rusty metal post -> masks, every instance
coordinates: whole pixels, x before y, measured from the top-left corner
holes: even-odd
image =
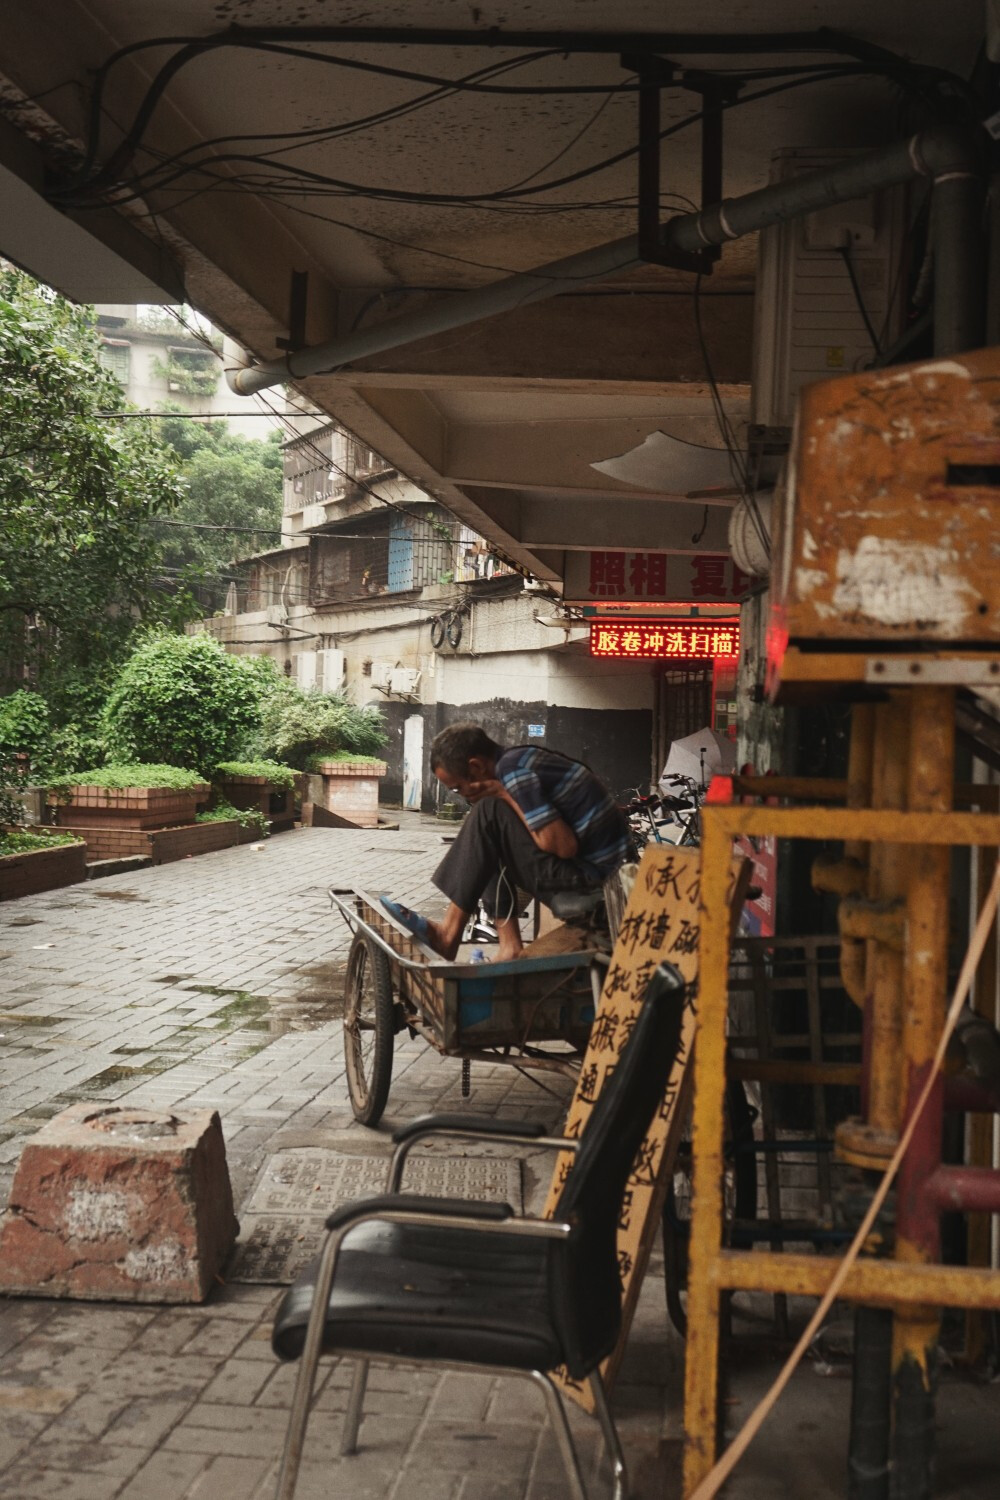
[[[997,932],[995,924],[976,975],[973,993],[973,1009],[992,1025],[996,1024],[997,968]],[[978,1112],[970,1115],[968,1126],[968,1160],[971,1165],[985,1167],[993,1164],[993,1114]],[[990,1264],[991,1246],[991,1218],[984,1214],[969,1214],[967,1230],[967,1257],[969,1265],[986,1267]],[[964,1358],[968,1364],[976,1364],[982,1359],[985,1345],[983,1315],[976,1311],[966,1313]],[[989,889],[997,862],[997,849],[980,849],[976,865],[977,903],[981,901],[983,892]],[[997,811],[999,787],[982,786],[981,791],[984,805]]]
[[[711,1469],[715,1460],[717,1433],[720,1293],[711,1275],[723,1241],[724,1095],[726,1068],[726,1021],[728,1009],[729,917],[728,892],[731,875],[731,837],[719,823],[715,809],[708,807],[703,812],[701,866],[703,912],[699,948],[698,1032],[694,1060],[694,1096],[692,1130],[693,1177],[687,1300],[687,1330],[685,1364],[685,1416],[684,1493],[688,1496]]]
[[[943,1025],[947,1000],[947,974],[950,850],[942,846],[920,846],[910,851],[906,899],[907,936],[903,1041],[907,1111],[912,1108],[925,1082]],[[891,1496],[896,1500],[929,1500],[933,1435],[934,1360],[939,1328],[939,1310],[917,1303],[897,1308],[892,1335],[894,1422]],[[897,1261],[935,1263],[940,1257],[940,1213],[927,1190],[927,1182],[940,1163],[944,1084],[938,1080],[898,1175],[896,1255]],[[907,794],[910,810],[947,812],[953,803],[955,728],[954,688],[930,687],[911,690],[911,728]]]
[[[899,1066],[899,1050],[903,1021],[903,956],[896,948],[870,941],[867,966],[869,993],[867,1008],[869,1060],[866,1083],[869,1144],[888,1161],[900,1128],[903,1107],[902,1076]],[[906,807],[910,706],[906,693],[893,693],[888,703],[876,706],[873,766],[872,806],[877,809],[901,809]],[[870,850],[869,899],[884,902],[902,899],[906,889],[906,871],[912,853],[898,845],[879,843]]]

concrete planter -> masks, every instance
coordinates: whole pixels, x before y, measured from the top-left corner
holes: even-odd
[[[36,894],[86,880],[86,845],[82,842],[71,844],[60,844],[48,849],[0,855],[0,901]],[[34,830],[16,829],[21,832]]]
[[[323,761],[318,766],[319,777],[310,777],[311,782],[322,779],[321,797],[314,797],[326,810],[362,827],[374,827],[378,825],[379,782],[387,773],[387,763],[380,761]]]
[[[287,788],[274,785],[262,776],[228,775],[217,783],[220,796],[238,810],[258,810],[271,821],[271,834],[292,829],[295,821],[295,800],[294,787]]]
[[[207,803],[210,788],[207,783],[200,783],[186,790],[162,787],[113,789],[79,784],[68,789],[68,794],[49,793],[49,803],[56,807],[57,826],[70,829],[109,827],[119,829],[145,829],[171,827],[192,822],[199,806]]]

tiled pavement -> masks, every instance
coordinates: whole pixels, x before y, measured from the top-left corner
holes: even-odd
[[[416,1041],[397,1044],[388,1110],[377,1132],[353,1121],[344,1080],[339,1006],[349,937],[325,895],[331,884],[387,890],[413,904],[441,903],[428,878],[442,850],[440,823],[403,814],[399,831],[298,830],[267,842],[23,899],[0,908],[0,1185],[4,1202],[22,1143],[44,1119],[78,1099],[175,1108],[212,1106],[222,1117],[237,1206],[245,1199],[267,1155],[287,1146],[386,1152],[390,1131],[404,1119],[439,1108],[540,1118],[555,1126],[565,1107],[570,1084],[546,1078],[545,1089],[511,1069],[475,1067],[468,1101],[460,1095],[460,1066]],[[0,1300],[0,1493],[15,1500],[197,1500],[271,1495],[294,1371],[277,1363],[269,1348],[270,1319],[280,1294],[270,1286],[222,1285],[204,1307],[164,1308],[17,1299]],[[336,1450],[348,1373],[326,1365],[302,1471],[300,1500],[338,1495],[396,1500],[501,1500],[527,1493],[534,1500],[553,1500],[565,1492],[558,1456],[543,1423],[539,1393],[523,1382],[375,1368],[357,1457],[344,1461]],[[650,1351],[658,1378],[641,1382],[641,1341],[618,1393],[622,1425],[638,1479],[655,1465],[668,1373],[677,1390],[677,1348],[666,1334],[658,1285],[651,1289],[663,1346]],[[525,1161],[525,1192],[537,1198],[549,1163]],[[598,1448],[590,1420],[577,1420],[582,1450],[594,1460]]]
[[[0,1202],[5,1197],[22,1142],[41,1122],[76,1099],[220,1110],[238,1208],[268,1155],[285,1148],[319,1147],[356,1153],[387,1150],[389,1132],[404,1119],[438,1108],[559,1121],[570,1089],[564,1080],[540,1084],[505,1068],[473,1068],[471,1098],[460,1098],[460,1067],[416,1041],[397,1044],[388,1110],[377,1132],[354,1123],[344,1082],[338,1005],[349,938],[327,903],[327,886],[356,884],[434,909],[429,874],[441,851],[441,824],[404,814],[398,831],[297,830],[254,848],[245,847],[16,901],[0,907]],[[0,1298],[0,1494],[14,1500],[261,1500],[273,1491],[294,1369],[277,1364],[269,1348],[270,1317],[280,1294],[268,1286],[227,1284],[200,1307],[167,1308]],[[340,1459],[337,1447],[348,1373],[326,1363],[308,1436],[299,1500],[516,1500],[561,1500],[567,1489],[537,1393],[521,1381],[374,1368],[357,1457]],[[683,1351],[664,1314],[658,1254],[647,1278],[614,1402],[638,1500],[676,1497]],[[808,1368],[796,1380],[727,1494],[734,1500],[842,1496],[848,1381],[820,1379]],[[998,1388],[955,1383],[943,1391],[941,1500],[983,1500],[996,1494]],[[730,1387],[730,1414],[737,1423],[777,1368],[773,1351],[745,1353]],[[579,1415],[573,1422],[590,1465],[590,1495],[608,1494],[593,1423]],[[549,1163],[527,1155],[525,1197],[537,1203]]]

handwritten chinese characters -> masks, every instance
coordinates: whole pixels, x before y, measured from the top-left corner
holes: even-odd
[[[635,1158],[619,1216],[617,1250],[623,1293],[623,1329],[619,1346],[604,1369],[608,1378],[613,1377],[635,1308],[689,1101],[689,1062],[695,1038],[700,900],[700,852],[663,845],[646,848],[619,930],[564,1133],[571,1139],[578,1138],[634,1027],[649,980],[664,958],[674,964],[687,982],[680,1042],[667,1076],[659,1109]],[[552,1214],[572,1165],[571,1155],[559,1155],[547,1199],[546,1213]],[[590,1410],[589,1388],[570,1379],[562,1370],[558,1377],[572,1398]],[[735,861],[732,900],[740,899],[749,865]]]

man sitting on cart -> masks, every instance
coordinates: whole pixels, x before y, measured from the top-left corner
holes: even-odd
[[[555,894],[595,892],[632,853],[626,821],[607,788],[584,764],[542,747],[525,745],[503,749],[476,723],[457,723],[440,732],[431,744],[430,766],[443,785],[472,803],[471,812],[431,879],[450,902],[443,919],[435,922],[383,897],[385,907],[439,955],[451,961],[456,956],[467,919],[481,899],[498,932],[498,961],[516,959],[523,949],[518,918],[519,887],[547,904]]]

